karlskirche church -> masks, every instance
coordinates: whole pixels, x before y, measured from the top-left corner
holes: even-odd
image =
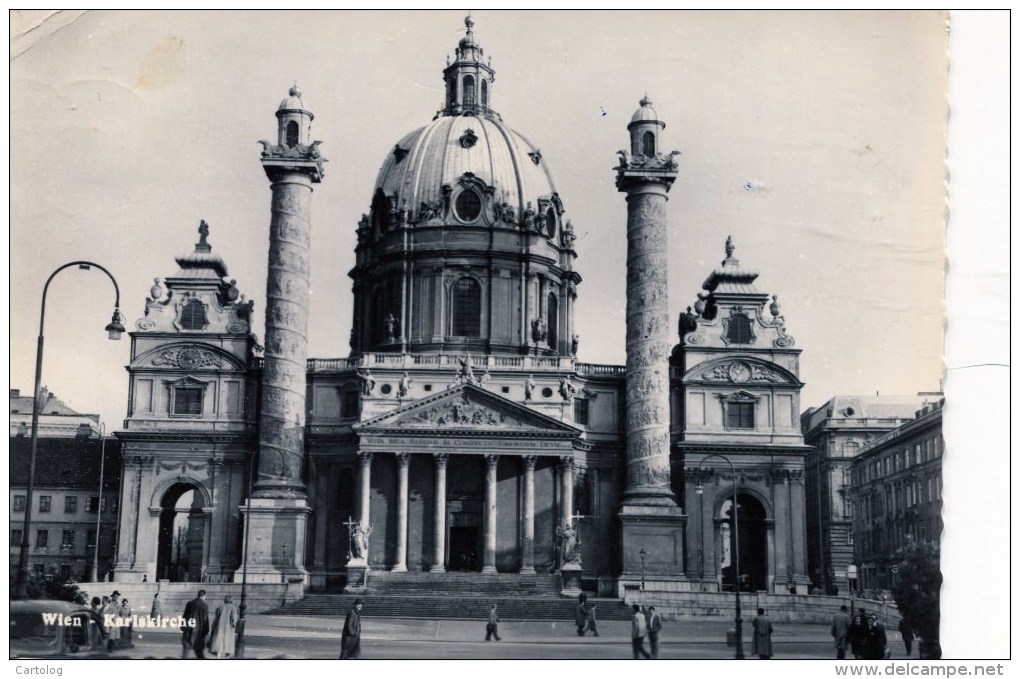
[[[131,334],[130,389],[124,430],[121,512],[113,580],[240,582],[291,583],[304,591],[371,591],[415,577],[441,587],[468,572],[546,592],[620,597],[629,585],[670,592],[733,590],[804,593],[807,589],[803,470],[806,450],[799,430],[799,354],[776,299],[760,291],[724,232],[719,238],[721,261],[679,319],[668,317],[666,200],[678,170],[677,152],[666,152],[665,125],[646,96],[621,134],[615,182],[627,205],[627,255],[626,366],[581,362],[574,307],[583,290],[568,197],[558,194],[549,158],[499,116],[491,63],[485,60],[469,19],[452,61],[444,68],[445,106],[427,125],[400,137],[383,161],[365,214],[357,225],[353,324],[347,358],[309,358],[307,351],[312,186],[326,180],[319,144],[310,134],[313,117],[296,85],[276,110],[276,138],[261,142],[270,211],[265,334],[252,327],[253,305],[238,288],[203,221],[192,253],[176,257],[177,272],[157,279]]]

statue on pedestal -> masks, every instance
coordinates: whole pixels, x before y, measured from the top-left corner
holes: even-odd
[[[570,522],[562,527],[557,529],[557,534],[561,542],[561,565],[573,564],[580,565],[580,542],[577,535],[577,531]]]
[[[368,551],[368,539],[372,532],[373,528],[371,524],[355,523],[351,530],[351,555],[353,559],[367,559]]]

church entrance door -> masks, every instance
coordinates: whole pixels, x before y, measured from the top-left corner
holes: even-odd
[[[479,531],[477,526],[452,526],[449,531],[449,571],[476,571],[480,570],[479,556],[478,552],[480,539]]]

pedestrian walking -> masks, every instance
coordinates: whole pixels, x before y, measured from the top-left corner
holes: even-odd
[[[757,610],[757,614],[752,621],[752,628],[753,632],[751,649],[753,654],[757,654],[760,659],[770,659],[773,654],[771,637],[773,632],[773,627],[771,622],[765,614],[764,609],[759,607]]]
[[[595,637],[599,637],[599,633],[597,629],[596,611],[597,603],[593,603],[588,607],[587,614],[587,629],[592,632]]]
[[[901,618],[899,625],[899,630],[904,644],[907,658],[912,656],[912,645],[914,638],[913,630],[909,622],[905,618]]]
[[[587,621],[588,619],[586,603],[585,599],[579,599],[575,609],[575,621],[576,631],[578,636],[584,636],[587,630]]]
[[[115,591],[108,597],[103,597],[102,617],[106,636],[107,651],[111,653],[120,640],[120,627],[115,624],[115,618],[120,616],[119,591]]]
[[[153,597],[150,613],[150,617],[154,619],[158,619],[162,617],[162,607],[161,603],[159,599],[159,593],[155,593]]]
[[[868,618],[867,629],[862,646],[862,654],[864,659],[876,660],[877,659],[884,659],[888,657],[887,638],[885,631],[881,624],[879,623],[875,614],[871,614]]]
[[[196,598],[187,602],[182,618],[181,626],[182,638],[182,658],[186,658],[189,651],[194,651],[196,658],[205,659],[204,651],[206,644],[206,639],[209,629],[209,615],[208,606],[205,600],[206,590],[198,590]]]
[[[632,647],[634,660],[642,657],[646,659],[651,659],[650,655],[644,646],[644,640],[647,633],[647,623],[646,618],[639,605],[634,603],[633,607],[632,630]]]
[[[489,642],[493,636],[496,641],[502,640],[498,634],[498,624],[500,620],[497,613],[497,608],[496,604],[492,604],[489,614],[488,621],[486,627],[486,635],[485,640]]]
[[[342,648],[340,659],[355,659],[360,658],[361,614],[363,603],[362,599],[358,598],[354,602],[353,606],[347,615],[344,623],[341,640],[342,644]]]
[[[848,633],[848,640],[850,647],[855,659],[862,659],[864,650],[864,641],[867,634],[867,623],[862,613],[858,613],[854,617]]]
[[[849,643],[849,634],[851,626],[851,621],[847,611],[846,605],[842,605],[839,611],[833,616],[831,628],[831,634],[834,640],[834,644],[836,651],[836,659],[845,659],[847,647]]]
[[[238,619],[238,609],[233,605],[231,596],[226,595],[223,604],[216,609],[211,630],[209,649],[218,659],[235,655],[235,630]]]
[[[651,659],[658,659],[659,651],[659,635],[662,628],[661,619],[654,606],[650,606],[648,609],[647,631],[649,640]]]

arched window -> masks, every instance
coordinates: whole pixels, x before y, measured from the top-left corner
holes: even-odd
[[[480,84],[481,96],[481,103],[483,107],[488,107],[488,90],[487,81],[483,79]]]
[[[752,343],[754,338],[751,329],[750,320],[745,314],[739,313],[733,313],[728,320],[726,336],[727,343],[742,344],[748,344]]]
[[[548,344],[550,348],[556,349],[558,336],[557,332],[558,328],[558,299],[555,293],[550,292],[548,296]]]
[[[655,134],[651,131],[645,131],[642,136],[642,154],[648,157],[652,157],[656,154],[655,145]]]
[[[205,306],[199,299],[191,299],[181,308],[180,325],[184,330],[203,330],[208,324],[205,310]]]
[[[288,147],[295,147],[299,142],[299,124],[295,121],[291,121],[287,123],[286,132],[286,143]]]
[[[475,87],[475,81],[473,76],[469,75],[464,77],[463,84],[463,102],[464,107],[471,107],[475,105],[476,98]]]
[[[454,284],[452,292],[452,310],[451,335],[462,337],[479,337],[481,326],[481,291],[479,283],[471,278],[463,277]]]

